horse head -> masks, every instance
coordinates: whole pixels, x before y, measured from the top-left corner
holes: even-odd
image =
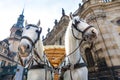
[[[95,40],[96,39],[98,35],[98,31],[94,28],[95,27],[88,24],[84,21],[80,20],[79,16],[73,16],[71,12],[70,16],[72,23],[72,28],[74,37],[76,37],[76,39],[77,39],[81,38],[77,36],[79,34],[74,33],[76,29],[76,31],[82,33],[82,38],[84,38],[84,40],[91,42]],[[76,34],[77,35],[75,35],[75,34]]]
[[[35,45],[38,40],[39,40],[42,29],[43,28],[39,27],[40,23],[40,21],[36,24],[38,25],[32,24],[27,24],[26,22],[26,26],[23,28],[21,40],[19,44],[18,50],[19,50],[21,56],[24,57],[28,56],[29,54],[32,50],[32,49]]]

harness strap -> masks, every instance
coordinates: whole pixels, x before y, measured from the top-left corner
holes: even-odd
[[[38,57],[41,62],[44,62],[38,54],[35,48],[34,50],[34,54]]]
[[[22,66],[25,66],[21,57],[19,53],[18,52],[18,57]]]
[[[75,29],[80,32],[82,33],[84,32],[80,30],[80,28],[79,30],[75,24],[72,24]]]
[[[74,54],[74,53],[80,46],[84,40],[83,38],[80,42],[78,47],[68,55],[65,56],[67,57],[71,55]]]
[[[68,70],[70,70],[70,66],[72,65],[69,64],[65,66],[63,67],[62,67],[61,71],[61,75],[59,79],[59,80],[63,80],[64,73]],[[86,67],[88,65],[85,63],[77,63],[74,65],[74,69],[83,68],[81,67]],[[71,72],[70,73],[71,75]]]
[[[92,27],[94,26],[89,26],[83,31],[82,36],[84,39],[85,39],[84,36],[85,32]],[[86,41],[87,40],[85,40],[85,41]]]
[[[30,70],[31,69],[43,69],[47,68],[47,70],[52,71],[52,68],[49,66],[45,64],[38,64],[40,65],[35,65],[31,66]]]
[[[77,63],[74,65],[74,69],[77,69],[82,67],[86,67],[88,65],[85,63]],[[65,72],[65,71],[70,70],[70,66],[72,65],[69,64],[63,67],[62,68],[61,70]]]
[[[39,29],[41,30],[37,31],[38,35],[37,40],[36,38],[35,43],[40,39],[40,35],[42,31],[42,30],[41,26]]]
[[[88,26],[83,32],[83,34],[90,28],[94,26],[89,25],[91,26]]]
[[[30,70],[31,69],[39,69],[44,68],[45,64],[38,64],[40,65],[35,65],[31,66]]]
[[[76,69],[87,66],[87,64],[85,63],[77,63],[74,65],[74,69]]]

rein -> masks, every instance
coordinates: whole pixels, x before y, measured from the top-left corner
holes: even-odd
[[[36,50],[34,48],[34,54],[38,57],[40,61],[45,63],[38,54]]]
[[[79,44],[77,48],[68,55],[65,57],[67,57],[73,54],[80,46],[84,40],[85,39],[82,39]]]

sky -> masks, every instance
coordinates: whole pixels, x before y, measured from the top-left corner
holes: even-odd
[[[57,21],[59,21],[62,15],[62,7],[65,11],[65,14],[68,15],[69,15],[70,12],[74,13],[79,7],[79,2],[80,4],[82,0],[0,0],[0,41],[10,36],[10,30],[12,26],[12,25],[16,23],[19,16],[22,12],[22,11],[24,7],[24,18],[25,22],[27,19],[27,22],[33,24],[37,24],[37,23],[39,19],[41,23],[40,25],[42,28],[42,35],[44,35],[44,37],[47,33],[47,29],[50,28],[52,31],[52,27],[53,29],[55,19],[57,19]]]

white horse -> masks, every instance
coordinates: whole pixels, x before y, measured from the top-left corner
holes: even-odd
[[[30,69],[28,71],[27,80],[52,80],[51,68],[49,63],[44,53],[43,52],[43,44],[41,40],[40,39],[40,34],[42,29],[43,28],[39,27],[40,23],[40,20],[37,25],[31,24],[26,24],[26,26],[27,27],[23,28],[22,36],[19,46],[20,57],[21,56],[25,58],[27,58],[29,56],[32,62]]]
[[[79,18],[79,16],[77,16],[73,17],[71,13],[70,18],[71,16],[71,20],[67,29],[65,37],[65,41],[66,57],[67,60],[66,61],[67,63],[63,67],[61,71],[62,71],[61,74],[62,72],[60,79],[61,80],[88,80],[88,71],[87,66],[84,61],[81,55],[81,53],[79,49],[80,46],[84,40],[86,41],[93,42],[96,38],[97,40],[98,31],[92,26],[83,21],[82,22]]]

